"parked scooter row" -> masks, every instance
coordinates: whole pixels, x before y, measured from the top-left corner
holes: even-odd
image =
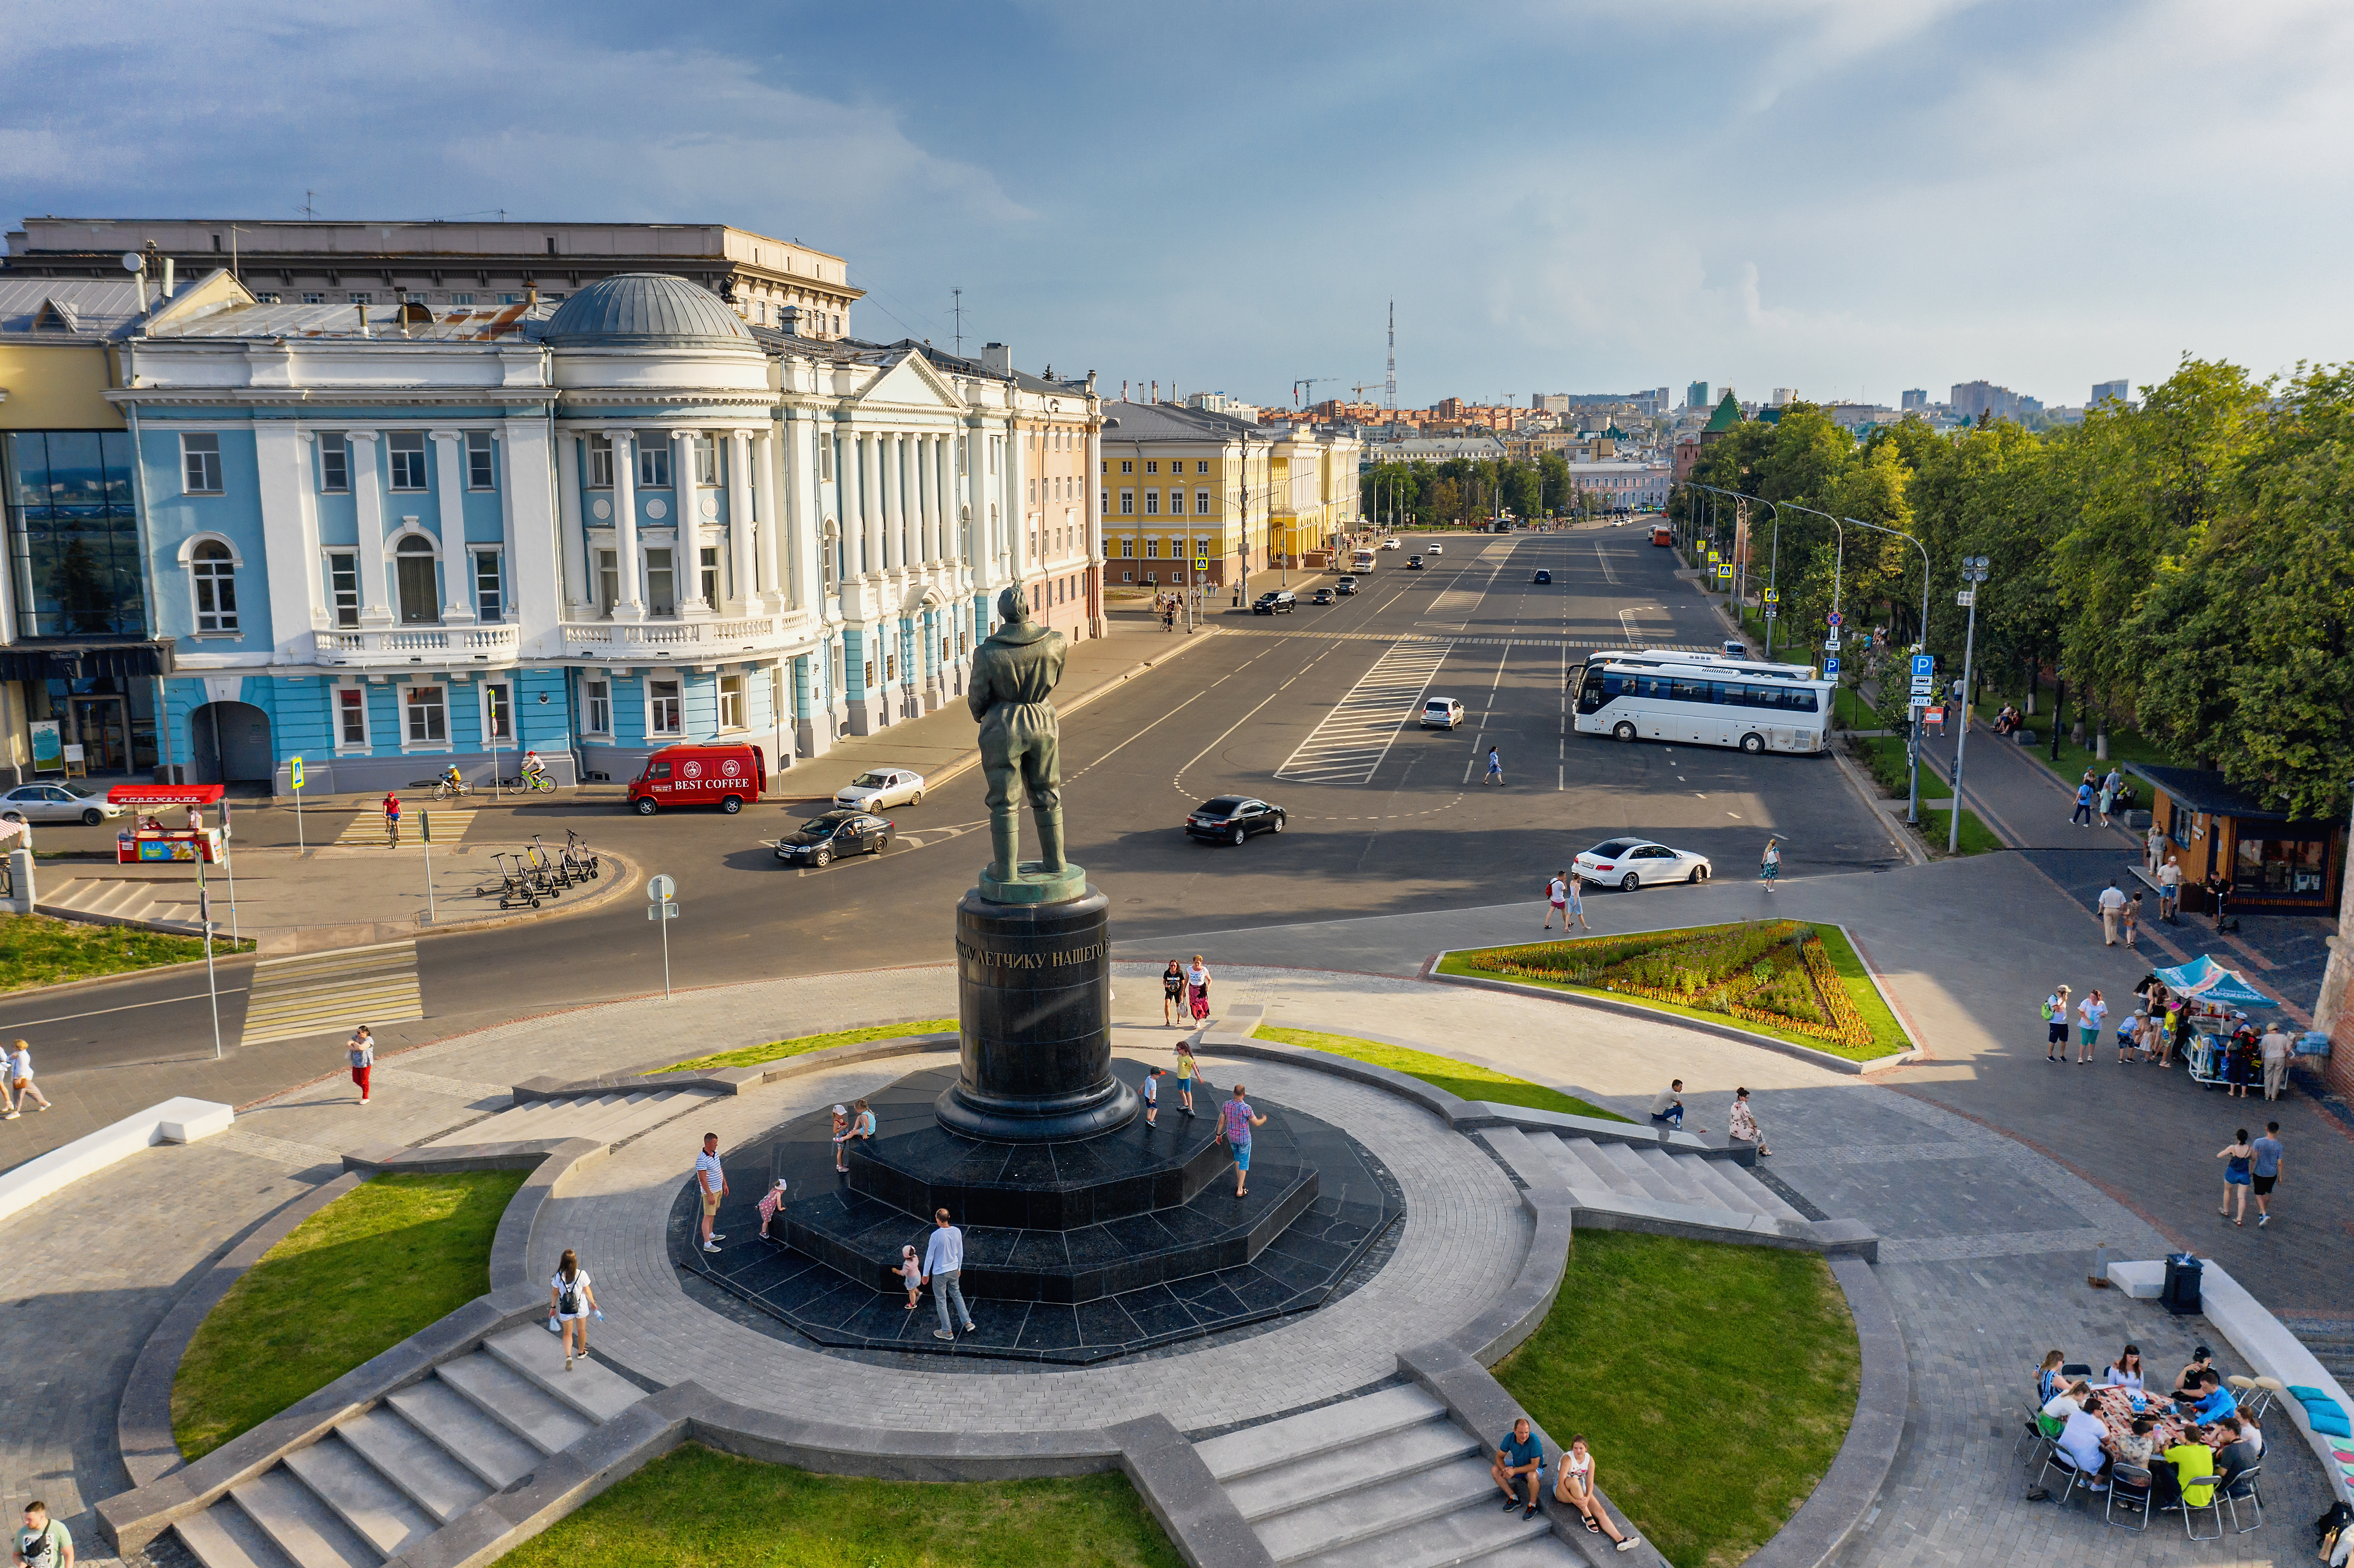
[[[497,896],[501,909],[525,906],[536,909],[542,900],[558,897],[566,890],[595,879],[601,874],[600,859],[578,832],[567,829],[567,842],[560,850],[550,852],[538,834],[534,834],[530,844],[514,852],[493,852],[492,858],[501,877],[497,885],[483,885],[476,889],[477,897]]]

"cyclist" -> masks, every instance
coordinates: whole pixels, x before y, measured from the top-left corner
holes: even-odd
[[[401,811],[401,802],[397,794],[388,789],[381,807],[386,824],[388,846],[398,847],[399,840],[399,829]]]
[[[526,751],[521,765],[521,782],[527,789],[537,788],[545,772],[545,766],[535,748]]]
[[[444,769],[438,781],[445,787],[450,795],[458,795],[465,793],[465,787],[459,767],[453,762]]]

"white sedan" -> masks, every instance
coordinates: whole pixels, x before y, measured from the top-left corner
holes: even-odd
[[[907,768],[887,768],[866,770],[837,791],[834,800],[837,805],[875,810],[899,804],[920,805],[924,796],[925,781],[920,775]]]
[[[1681,851],[1647,841],[1618,839],[1608,841],[1577,855],[1573,863],[1578,874],[1587,882],[1633,890],[1644,885],[1671,882],[1702,883],[1712,874],[1709,859],[1694,852]]]
[[[16,788],[0,796],[0,819],[25,821],[78,821],[91,825],[122,814],[125,809],[110,801],[94,790],[78,785],[36,783]]]

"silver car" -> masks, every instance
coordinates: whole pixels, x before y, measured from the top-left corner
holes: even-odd
[[[921,775],[905,768],[884,768],[866,770],[838,790],[833,798],[837,805],[875,810],[897,804],[919,805],[924,796],[925,781]]]
[[[1708,857],[1647,841],[1618,839],[1606,842],[1575,857],[1575,873],[1588,882],[1631,891],[1642,885],[1671,882],[1702,883],[1712,874]]]
[[[124,810],[87,787],[71,784],[37,783],[21,786],[0,796],[0,820],[25,821],[79,821],[91,826],[123,813]]]

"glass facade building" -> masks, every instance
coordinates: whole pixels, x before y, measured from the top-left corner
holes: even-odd
[[[0,462],[5,464],[7,549],[19,639],[96,636],[144,637],[146,629],[128,431],[114,430],[8,431]]]

